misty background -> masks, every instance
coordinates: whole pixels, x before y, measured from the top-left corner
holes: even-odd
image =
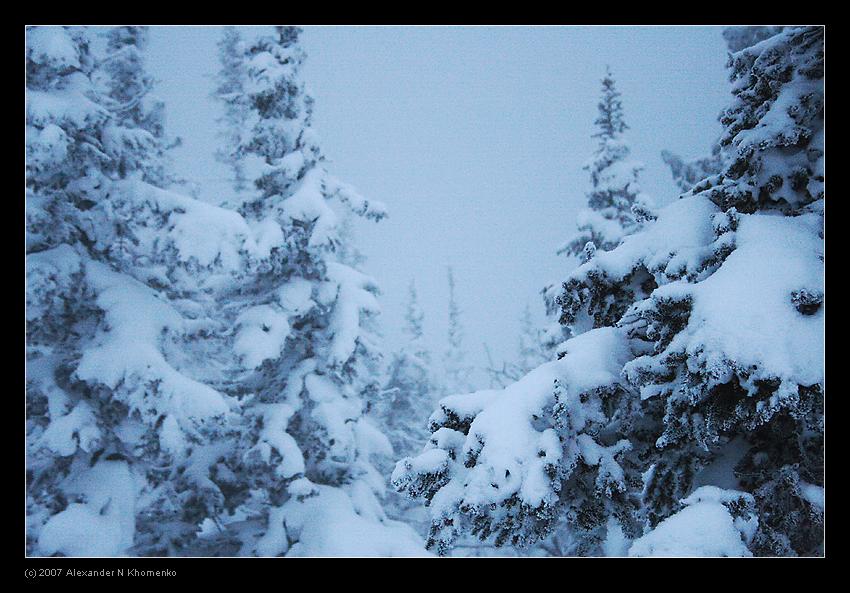
[[[448,313],[447,266],[454,266],[469,363],[478,366],[477,383],[486,387],[484,342],[497,362],[515,358],[521,312],[527,303],[540,325],[545,320],[540,289],[564,277],[577,262],[554,251],[575,232],[574,215],[584,204],[589,181],[582,167],[597,145],[592,136],[604,67],[610,65],[622,96],[632,156],[646,164],[640,185],[660,206],[678,195],[660,152],[666,148],[687,159],[707,155],[721,128],[715,119],[730,97],[725,66],[727,55],[719,27],[398,27],[305,26],[301,41],[308,55],[304,75],[315,102],[314,121],[331,172],[370,199],[384,201],[390,217],[380,223],[356,222],[356,242],[367,260],[362,269],[377,279],[383,291],[381,323],[387,347],[397,349],[410,280],[415,279],[425,320],[427,342],[438,361],[445,349]],[[198,182],[202,199],[217,203],[230,192],[227,168],[214,159],[220,106],[211,98],[221,27],[152,26],[148,55],[148,69],[159,82],[155,92],[166,102],[169,133],[182,137],[183,144],[173,152],[177,173]],[[268,32],[268,27],[239,27],[245,38]]]

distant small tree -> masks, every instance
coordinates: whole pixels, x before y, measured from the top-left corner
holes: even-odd
[[[621,97],[609,68],[602,81],[602,97],[598,105],[598,116],[594,123],[598,127],[594,137],[598,139],[598,145],[594,155],[584,168],[590,173],[591,189],[587,196],[588,207],[578,214],[578,235],[561,247],[558,251],[588,260],[597,249],[608,251],[617,246],[625,236],[639,229],[641,224],[641,216],[633,211],[633,207],[645,210],[649,207],[649,198],[641,192],[638,183],[638,176],[644,165],[629,158],[630,150],[622,135],[628,128],[624,119]]]
[[[216,158],[231,169],[233,187],[236,192],[242,192],[250,188],[245,171],[244,160],[239,152],[243,134],[248,126],[249,105],[244,87],[247,79],[247,70],[245,62],[246,48],[236,27],[227,25],[223,30],[222,38],[218,42],[218,51],[220,66],[216,79],[216,87],[212,96],[222,103],[224,111],[218,122],[220,127],[218,132],[222,140],[221,146],[216,152]]]
[[[504,387],[520,378],[536,367],[551,359],[550,358],[546,343],[545,331],[538,328],[533,321],[530,307],[526,304],[520,319],[520,332],[517,347],[517,357],[516,362],[503,362],[501,368],[495,365],[489,350],[485,345],[488,362],[487,372],[490,377],[492,386]]]
[[[681,157],[667,150],[661,152],[662,159],[669,167],[674,180],[680,192],[688,192],[699,182],[720,172],[722,168],[722,161],[719,144],[715,144],[711,156],[684,161]]]
[[[378,406],[378,415],[398,458],[418,452],[427,440],[427,417],[439,394],[436,380],[433,375],[431,355],[424,342],[424,314],[419,305],[415,285],[411,282],[403,332],[405,343],[392,357],[388,369],[388,378],[383,387],[383,396]]]
[[[445,392],[449,394],[466,392],[472,390],[472,383],[471,376],[474,369],[465,362],[466,354],[463,344],[463,330],[461,322],[461,311],[457,302],[455,281],[453,269],[449,267],[447,271],[449,291],[448,314],[448,347],[444,355],[445,383]]]

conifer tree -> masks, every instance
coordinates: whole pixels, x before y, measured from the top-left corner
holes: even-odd
[[[376,221],[385,215],[382,205],[369,202],[327,173],[312,122],[312,100],[306,92],[300,71],[305,57],[299,42],[300,28],[284,26],[246,46],[244,96],[232,98],[235,104],[247,105],[246,126],[235,154],[263,164],[245,171],[255,190],[246,194],[239,210],[265,250],[254,262],[239,287],[219,296],[226,324],[234,329],[230,343],[238,365],[232,370],[229,388],[244,404],[239,441],[227,458],[229,516],[221,518],[224,529],[211,545],[242,555],[363,555],[416,554],[419,549],[412,530],[387,518],[377,499],[384,489],[384,479],[372,464],[372,456],[391,454],[389,442],[366,415],[369,402],[374,402],[379,389],[377,368],[382,357],[366,324],[378,311],[376,282],[345,263],[340,207]],[[374,534],[368,547],[361,539],[364,533]]]
[[[245,51],[244,42],[235,26],[225,26],[218,44],[220,67],[217,77],[214,97],[223,104],[224,112],[218,121],[220,126],[219,134],[222,140],[222,145],[216,152],[217,159],[231,168],[233,188],[237,192],[242,192],[248,189],[248,182],[244,168],[245,164],[238,151],[241,141],[241,135],[245,129],[248,110],[244,86],[246,81]]]
[[[719,140],[713,142],[710,156],[689,160],[685,160],[670,151],[664,150],[661,154],[663,160],[669,166],[675,183],[683,193],[691,190],[695,184],[709,177],[719,174],[723,169],[724,165]],[[735,53],[777,34],[784,29],[780,26],[745,26],[743,27],[728,27],[723,30],[723,37],[730,53]]]
[[[587,195],[587,207],[577,215],[578,234],[558,249],[557,253],[575,256],[581,261],[589,261],[598,250],[609,251],[621,243],[624,237],[640,229],[643,223],[653,217],[651,199],[639,189],[638,178],[644,164],[630,159],[630,148],[623,138],[628,126],[625,122],[621,97],[609,67],[602,81],[602,97],[598,105],[598,115],[594,123],[598,130],[593,136],[599,143],[593,156],[584,168],[590,173],[591,189]],[[557,301],[560,291],[559,284],[550,284],[543,289],[542,294],[549,322],[544,331],[544,346],[553,357],[561,354],[560,346],[573,335],[571,328],[559,322],[560,307]]]
[[[101,86],[102,97],[113,115],[114,128],[109,128],[107,141],[123,145],[112,150],[122,154],[122,158],[114,161],[120,175],[126,176],[129,171],[141,171],[144,181],[159,187],[167,187],[177,180],[171,170],[168,150],[180,144],[180,140],[167,138],[165,128],[165,108],[163,102],[152,94],[154,81],[144,68],[144,54],[148,41],[148,28],[139,26],[123,26],[108,28],[104,35],[106,39],[106,53],[94,75],[95,82]]]
[[[448,347],[444,355],[445,381],[445,393],[457,393],[468,391],[472,388],[471,378],[472,368],[465,363],[466,353],[463,346],[463,330],[460,318],[461,312],[457,300],[455,290],[455,281],[453,269],[449,266],[448,271],[449,301],[448,306],[449,321],[448,326]]]
[[[644,165],[629,158],[630,150],[622,135],[628,128],[625,122],[621,97],[609,67],[602,81],[602,97],[598,105],[598,116],[594,123],[598,127],[594,137],[598,139],[598,145],[593,157],[584,167],[590,173],[591,189],[587,196],[588,207],[578,214],[578,235],[561,247],[558,252],[581,257],[586,261],[596,249],[608,251],[617,246],[625,236],[639,229],[641,220],[640,215],[633,212],[633,206],[645,211],[649,206],[648,197],[640,191],[637,178]]]
[[[415,286],[412,281],[409,288],[409,299],[405,317],[404,335],[406,342],[393,356],[388,369],[388,379],[383,388],[384,397],[381,402],[379,414],[397,458],[419,452],[429,435],[427,431],[427,417],[438,394],[436,382],[431,370],[432,364],[431,356],[424,342],[424,334],[423,330],[424,314],[419,305]]]
[[[187,304],[206,279],[203,242],[197,242],[196,216],[209,211],[190,199],[160,190],[147,183],[158,179],[162,155],[161,112],[145,102],[149,88],[136,45],[138,31],[110,30],[106,56],[94,56],[88,30],[83,27],[35,27],[27,29],[26,50],[27,90],[27,483],[28,550],[37,555],[118,555],[144,553],[146,540],[168,541],[162,552],[169,553],[219,501],[211,494],[205,477],[209,468],[198,461],[211,440],[221,438],[233,402],[197,377],[195,345],[202,330],[197,307]],[[218,216],[204,221],[204,232],[225,235]]]

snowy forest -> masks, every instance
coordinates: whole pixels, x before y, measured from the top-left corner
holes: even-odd
[[[659,27],[659,32],[587,27],[435,28],[205,27],[214,47],[168,44],[184,27],[31,26],[25,32],[26,555],[93,557],[311,557],[824,556],[824,26]],[[426,143],[412,94],[427,102],[428,83],[405,90],[403,81],[376,90],[387,102],[326,99],[331,91],[312,94],[312,79],[349,81],[383,68],[390,82],[439,76],[439,59],[427,62],[434,72],[404,69],[364,40],[390,34],[409,44],[465,37],[483,46],[524,34],[501,49],[543,60],[541,48],[581,35],[704,35],[718,41],[688,63],[649,49],[671,81],[700,61],[717,63],[720,82],[684,89],[695,102],[662,109],[666,88],[640,88],[641,75],[619,59],[603,66],[575,54],[570,75],[541,63],[539,88],[521,88],[508,64],[495,71],[493,88],[459,68],[446,75],[460,97],[492,102],[497,130],[467,152]],[[433,201],[366,190],[372,171],[352,182],[346,172],[395,152],[384,128],[343,121],[353,107],[384,113],[397,135],[420,142],[424,156],[408,167],[432,183]],[[486,194],[507,178],[541,198],[512,200],[518,210],[537,208],[558,241],[522,217],[492,225],[501,203]],[[476,104],[436,100],[427,128],[459,137],[477,133]],[[574,124],[538,167],[511,121],[534,116],[553,131]],[[486,198],[439,200],[442,156],[457,178],[474,177]],[[206,59],[216,62],[188,102],[159,79],[173,75],[173,89],[193,86],[170,61]],[[508,237],[508,250],[474,251],[440,239],[456,231],[486,242],[486,234]],[[365,138],[371,152],[351,161],[327,147],[342,133]],[[169,111],[182,99],[185,109],[213,109],[209,125],[182,122]],[[333,53],[323,40],[358,34],[363,54]],[[492,151],[517,137],[510,166],[489,165]],[[429,219],[407,216],[392,200],[431,211]],[[458,60],[497,60],[502,55],[470,50]],[[198,153],[210,162],[209,172],[184,165]],[[568,97],[580,97],[584,111],[561,108]],[[546,132],[533,131],[529,144],[549,142]],[[336,122],[327,141],[321,122]]]

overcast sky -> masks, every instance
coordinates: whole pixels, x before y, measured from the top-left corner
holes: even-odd
[[[730,98],[725,65],[727,52],[718,27],[306,27],[301,39],[309,57],[303,73],[316,103],[314,120],[331,172],[370,198],[386,202],[391,216],[382,222],[357,225],[359,247],[368,258],[365,268],[382,286],[382,323],[387,345],[397,347],[409,281],[415,279],[426,318],[426,335],[438,359],[444,348],[447,319],[446,266],[454,266],[469,361],[483,367],[486,342],[497,360],[514,358],[521,311],[529,303],[537,320],[544,320],[540,288],[563,277],[575,263],[555,255],[556,248],[573,234],[575,212],[584,205],[588,181],[582,166],[594,151],[593,126],[604,67],[610,65],[622,96],[633,156],[647,164],[640,185],[661,204],[675,198],[675,187],[659,152],[666,148],[689,158],[706,155],[720,130],[716,117]],[[217,202],[227,171],[213,159],[218,106],[209,98],[217,65],[216,42],[222,33],[219,27],[152,27],[148,68],[159,81],[157,92],[166,102],[170,132],[182,137],[185,144],[174,152],[179,172],[202,183],[204,198]],[[267,28],[240,28],[249,37]]]

